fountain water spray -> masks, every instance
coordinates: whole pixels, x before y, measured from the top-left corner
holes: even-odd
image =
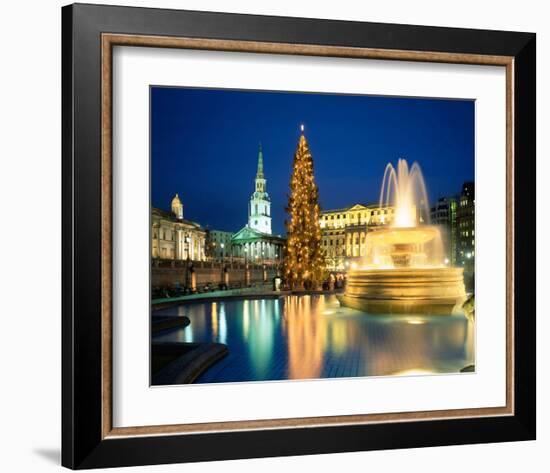
[[[422,172],[420,167],[417,162],[414,162],[410,169],[405,159],[398,159],[397,173],[391,162],[386,166],[382,183],[379,202],[381,208],[389,206],[393,204],[395,208],[395,220],[392,226],[399,227],[412,227],[416,225],[416,217],[417,205],[423,219],[429,224],[429,209],[426,188]]]

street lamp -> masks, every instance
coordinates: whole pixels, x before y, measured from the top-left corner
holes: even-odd
[[[245,287],[248,286],[250,282],[249,279],[248,259],[248,248],[246,247],[244,248],[245,256],[245,263],[244,267],[245,277]]]
[[[190,239],[189,235],[186,235],[184,241],[185,239],[186,252],[187,256],[186,261],[186,278],[185,276],[186,284],[186,289],[189,288],[189,270],[190,252],[189,254],[190,246]]]
[[[265,283],[267,280],[267,273],[265,261],[265,253],[263,249],[261,251],[261,256],[262,274],[262,278]]]
[[[222,262],[221,267],[222,279],[222,283],[224,279],[224,272],[225,266],[224,262],[225,258],[225,252],[224,248],[225,246],[223,242],[220,245],[220,246],[222,250]]]

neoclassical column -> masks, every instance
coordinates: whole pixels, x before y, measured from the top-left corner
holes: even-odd
[[[155,227],[155,223],[152,226],[152,234],[151,232],[152,240],[151,248],[152,252],[152,257],[154,258],[158,258],[159,252],[159,247],[158,228]],[[156,240],[156,254],[155,251],[155,245],[153,244]]]
[[[183,259],[183,233],[181,229],[178,229],[176,235],[176,259],[181,260]]]

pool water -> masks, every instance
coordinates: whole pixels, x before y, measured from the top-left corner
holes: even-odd
[[[280,299],[238,300],[186,304],[154,311],[155,315],[186,315],[191,321],[190,326],[163,331],[154,335],[153,341],[216,342],[226,344],[230,354],[214,364],[194,382],[207,383],[376,376],[440,373],[456,373],[466,366],[474,363],[474,326],[461,315],[437,316],[370,315],[340,306],[335,296],[288,296]]]

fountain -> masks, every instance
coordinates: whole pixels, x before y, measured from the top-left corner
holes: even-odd
[[[345,294],[337,296],[341,304],[370,313],[389,314],[451,314],[459,309],[466,298],[463,276],[463,268],[449,267],[444,263],[444,253],[440,229],[429,224],[429,209],[426,188],[420,167],[416,162],[409,168],[406,160],[399,158],[397,172],[391,163],[386,166],[380,193],[380,207],[393,206],[394,218],[390,225],[368,231],[366,239],[366,255],[358,268],[349,270]]]

